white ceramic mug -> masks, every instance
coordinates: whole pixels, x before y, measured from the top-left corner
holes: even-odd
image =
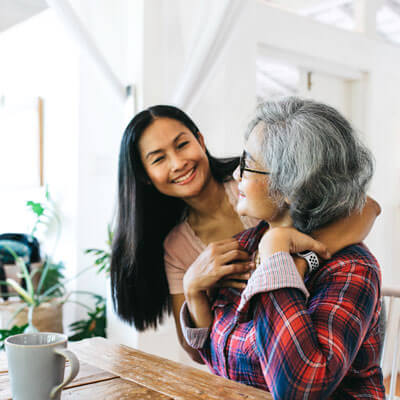
[[[8,367],[11,384],[12,395],[14,400],[43,400],[47,399],[56,400],[60,400],[61,390],[76,377],[79,371],[79,361],[75,354],[67,349],[67,336],[59,333],[39,333],[28,333],[11,336],[6,339],[5,344],[8,362]],[[68,360],[70,364],[70,373],[64,380],[65,360]]]

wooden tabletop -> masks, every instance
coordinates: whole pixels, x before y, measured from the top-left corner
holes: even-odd
[[[94,338],[68,344],[69,348],[73,350],[79,358],[81,365],[79,374],[62,393],[62,399],[119,399],[145,400],[149,399],[162,400],[174,399],[185,400],[215,400],[219,399],[240,400],[265,400],[272,399],[271,395],[264,391],[213,375],[201,370],[133,349],[127,346],[114,344],[103,338]],[[7,360],[3,351],[0,355],[0,400],[11,399],[10,386],[7,371]]]

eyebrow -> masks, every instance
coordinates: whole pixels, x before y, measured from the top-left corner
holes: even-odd
[[[164,152],[163,151],[162,149],[159,149],[151,151],[146,154],[145,159],[147,159],[151,156],[160,153]],[[175,138],[173,141],[173,143],[175,143],[179,140],[181,136],[187,134],[187,132],[180,132]]]

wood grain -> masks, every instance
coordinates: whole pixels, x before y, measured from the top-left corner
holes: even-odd
[[[137,400],[170,400],[171,398],[139,385],[132,382],[126,381],[120,378],[116,378],[111,380],[101,382],[94,384],[89,384],[82,387],[79,387],[68,389],[62,392],[61,400],[73,400],[77,399],[84,400],[105,399],[110,400],[120,400],[124,399]]]
[[[272,399],[271,395],[265,391],[248,386],[181,364],[172,361],[121,345],[114,344],[102,338],[93,338],[70,344],[70,348],[78,354],[79,359],[115,374],[123,378],[175,399],[189,400],[218,400],[222,399],[237,400],[260,400]]]
[[[102,370],[97,367],[81,362],[80,370],[77,377],[66,387],[71,388],[78,387],[89,384],[89,383],[94,384],[98,382],[106,381],[116,379],[117,376],[109,372]],[[11,399],[11,389],[10,384],[9,377],[7,373],[2,373],[0,376],[0,400],[5,400]],[[65,377],[69,370],[69,365],[66,368]]]
[[[4,351],[0,351],[0,373],[3,373],[8,371],[7,360],[6,356],[6,352],[3,350]]]
[[[0,399],[3,400],[8,400],[12,398],[11,394],[11,390],[9,381],[8,374],[7,373],[3,373],[1,374],[0,375]]]
[[[384,385],[386,390],[386,394],[389,394],[390,391],[391,375],[390,375],[384,379]],[[400,374],[398,374],[396,381],[396,385],[395,394],[396,396],[400,396]]]

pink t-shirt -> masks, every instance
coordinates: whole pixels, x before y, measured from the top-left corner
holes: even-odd
[[[164,242],[164,259],[170,294],[178,294],[183,293],[183,277],[187,269],[196,259],[206,246],[195,233],[190,226],[186,219],[173,228],[167,236]],[[229,200],[235,210],[238,197],[238,190],[236,181],[232,180],[223,184]],[[245,229],[255,226],[260,220],[250,217],[240,217]]]

